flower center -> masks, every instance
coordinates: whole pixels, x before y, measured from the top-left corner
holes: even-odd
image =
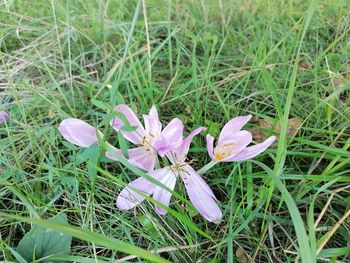
[[[214,152],[214,158],[219,161],[229,156],[230,156],[233,151],[235,147],[235,144],[233,143],[228,143],[230,144],[225,144],[219,145],[217,146]]]
[[[180,172],[186,164],[187,163],[177,163],[179,164],[174,164],[169,167],[173,168],[171,169],[177,172]]]
[[[141,146],[143,146],[148,153],[151,154],[153,153],[153,149],[152,144],[155,136],[150,133],[146,134],[146,136],[142,138],[142,141]]]

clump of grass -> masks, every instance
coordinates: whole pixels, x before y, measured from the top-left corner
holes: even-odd
[[[11,121],[0,126],[0,212],[8,214],[0,217],[1,258],[6,261],[16,260],[13,251],[32,223],[47,222],[23,218],[49,218],[64,211],[72,225],[149,250],[159,251],[162,257],[175,262],[229,262],[251,260],[256,262],[313,261],[348,261],[350,239],[349,230],[349,100],[347,95],[349,91],[349,4],[343,1],[327,1],[316,5],[294,1],[279,3],[261,0],[253,2],[247,1],[149,1],[14,1],[3,2],[0,7],[1,36],[0,43],[0,110],[6,109],[11,115]],[[218,226],[207,223],[179,199],[173,198],[171,207],[183,216],[185,222],[175,215],[157,216],[148,202],[131,212],[119,212],[114,207],[115,199],[124,184],[135,178],[134,173],[120,163],[110,162],[99,155],[96,161],[99,171],[87,165],[86,152],[64,142],[57,132],[58,122],[69,116],[78,117],[98,126],[107,112],[96,104],[97,99],[112,107],[123,99],[140,114],[147,111],[153,103],[159,107],[164,123],[174,116],[181,118],[189,131],[194,127],[206,124],[214,135],[222,124],[234,116],[250,113],[258,118],[281,122],[280,139],[276,146],[254,161],[217,166],[204,178],[213,188],[224,214],[223,222]],[[128,256],[114,248],[91,237],[86,239],[73,238],[71,261],[87,258],[103,261],[113,261]],[[199,168],[208,162],[203,136],[194,140],[195,167]],[[285,134],[287,120],[293,117],[302,118],[302,125],[294,137]],[[108,139],[118,145],[118,138],[111,132]],[[176,191],[185,198],[185,191],[179,186]],[[133,251],[120,250],[129,254]]]

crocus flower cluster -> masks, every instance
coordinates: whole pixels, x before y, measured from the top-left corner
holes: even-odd
[[[220,133],[216,147],[214,149],[214,137],[207,133],[207,143],[208,153],[212,161],[197,172],[186,158],[193,138],[207,128],[201,127],[194,130],[186,137],[183,136],[184,126],[180,119],[174,118],[163,128],[158,116],[157,109],[153,106],[148,115],[143,115],[144,127],[135,114],[127,105],[122,104],[115,106],[116,117],[111,120],[110,125],[126,139],[136,146],[127,151],[128,156],[124,156],[121,150],[110,145],[105,153],[107,157],[113,160],[117,160],[116,155],[126,158],[129,163],[147,172],[149,176],[158,181],[163,187],[157,185],[142,177],[136,179],[123,189],[117,198],[116,205],[119,210],[129,210],[137,206],[144,200],[146,195],[150,196],[165,207],[169,206],[172,194],[166,188],[173,191],[178,177],[182,180],[190,200],[194,206],[203,217],[210,222],[219,223],[222,217],[222,213],[217,203],[217,199],[209,186],[200,175],[218,162],[226,162],[243,161],[255,157],[269,147],[276,140],[274,135],[263,142],[252,146],[248,146],[252,141],[252,133],[241,129],[251,119],[251,115],[234,118],[225,125]],[[74,144],[85,148],[97,143],[102,136],[101,132],[89,124],[79,119],[70,118],[62,121],[59,127],[59,131],[66,140]],[[159,167],[158,156],[166,158],[170,161],[170,165],[163,167]],[[155,209],[158,214],[165,215],[167,211],[156,205]],[[142,195],[132,189],[140,191]]]
[[[162,131],[162,123],[159,121],[157,109],[153,105],[148,115],[143,115],[145,127],[141,124],[136,115],[127,105],[118,105],[114,110],[118,112],[129,122],[130,126],[136,127],[136,129],[132,131],[123,131],[122,127],[126,125],[122,117],[115,117],[110,123],[113,128],[118,132],[121,132],[125,139],[138,147],[133,148],[128,151],[129,158],[129,162],[142,169],[149,171],[154,170],[157,158],[157,154],[163,156],[171,150],[175,146],[181,138],[183,130],[182,122],[176,118],[169,122],[169,123]],[[107,157],[114,159],[112,155],[107,151]]]

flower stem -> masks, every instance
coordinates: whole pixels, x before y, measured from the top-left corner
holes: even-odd
[[[197,171],[199,175],[200,174],[204,174],[205,173],[217,163],[217,162],[212,160],[212,161],[207,164],[201,168],[201,169]]]

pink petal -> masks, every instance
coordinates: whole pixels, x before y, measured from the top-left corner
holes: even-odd
[[[168,207],[169,205],[172,194],[166,190],[158,186],[157,186],[153,194],[153,199],[159,202]],[[174,171],[169,168],[163,168],[167,170],[166,174],[164,174],[160,181],[163,185],[167,187],[171,190],[175,190],[174,189],[176,182],[176,177],[177,177]],[[166,215],[167,211],[157,206],[155,206],[157,213],[161,215]]]
[[[149,115],[143,115],[143,117],[145,125],[146,139],[148,135],[149,137],[149,139],[154,140],[155,138],[160,136],[162,125],[158,118],[153,117]]]
[[[226,137],[227,139],[223,140],[215,147],[214,152],[214,160],[218,162],[225,162],[231,159],[231,158],[239,153],[249,145],[252,141],[252,134],[249,132],[244,130],[238,132],[233,135]],[[220,157],[220,153],[225,153],[222,157],[221,159]]]
[[[176,149],[173,152],[174,155],[176,160],[181,162],[185,160],[191,143],[194,137],[206,129],[205,127],[199,127],[191,132],[183,141],[181,145]]]
[[[127,210],[131,209],[135,207],[145,199],[144,197],[138,194],[130,188],[126,187],[121,192],[117,198],[116,205],[118,209],[123,210]],[[140,177],[129,184],[128,186],[132,187],[141,191],[147,195],[151,195],[154,191],[157,186],[146,179],[142,177]],[[159,181],[165,176],[167,172],[167,168],[161,168],[163,169],[158,169],[148,173],[150,176]]]
[[[267,149],[276,139],[276,137],[275,136],[271,136],[263,142],[246,148],[236,155],[234,156],[229,160],[226,161],[243,161],[254,157],[258,155]]]
[[[208,153],[210,157],[210,158],[214,160],[213,151],[214,153],[214,137],[209,134],[207,134],[206,137],[207,143],[207,147]]]
[[[190,200],[195,207],[202,216],[207,220],[214,223],[219,223],[222,217],[222,213],[218,205],[217,205],[215,197],[212,191],[205,181],[193,170],[193,168],[187,165],[184,172],[180,173],[183,180]]]
[[[131,149],[128,150],[129,160],[128,158],[129,163],[130,163],[138,167],[147,171],[153,171],[155,166],[157,155],[155,154],[157,153],[152,150],[146,149],[146,148],[143,146]]]
[[[184,127],[182,121],[177,118],[173,118],[169,123],[163,130],[159,139],[154,141],[154,147],[160,156],[164,156],[166,154],[172,149],[180,145],[182,142],[183,131]]]
[[[208,185],[203,179],[191,166],[187,164],[184,168],[183,170],[188,174],[186,175],[193,176],[200,187],[208,194],[214,199],[217,200],[217,199],[214,194],[210,187]]]
[[[127,210],[131,209],[135,207],[145,199],[145,198],[134,191],[127,187],[121,191],[117,198],[116,205],[118,209],[123,210]],[[129,184],[130,187],[137,189],[143,192],[148,195],[152,194],[156,186],[143,177],[140,177]]]
[[[242,116],[231,119],[229,122],[227,122],[221,131],[218,142],[220,144],[222,140],[225,140],[227,136],[228,137],[229,137],[236,133],[240,131],[243,127],[252,117],[252,115],[248,115],[246,116]]]
[[[9,119],[10,116],[9,115],[6,111],[0,111],[0,124],[4,122]]]
[[[127,124],[125,123],[124,123],[123,119],[117,116],[112,120],[111,119],[110,125],[117,131],[118,131],[122,132],[123,136],[128,140],[134,144],[142,144],[143,138],[145,136],[145,132],[144,128],[139,120],[133,111],[127,106],[123,104],[120,104],[115,107],[115,111],[119,112],[124,115],[124,116],[132,127],[137,126],[136,130],[130,132],[128,131],[122,131],[121,128]]]
[[[150,116],[154,118],[159,119],[158,117],[158,113],[156,108],[155,105],[153,105],[150,110],[149,115]]]
[[[62,121],[58,128],[63,137],[68,141],[73,144],[77,145],[81,147],[87,148],[94,144],[98,143],[98,139],[96,133],[98,132],[102,138],[102,134],[95,129],[94,127],[87,123],[81,120],[73,118],[69,118]]]
[[[105,156],[112,160],[118,161],[118,159],[114,156],[116,155],[120,155],[118,156],[124,157],[124,156],[121,150],[112,146],[113,145],[109,145],[109,149],[105,152]]]

